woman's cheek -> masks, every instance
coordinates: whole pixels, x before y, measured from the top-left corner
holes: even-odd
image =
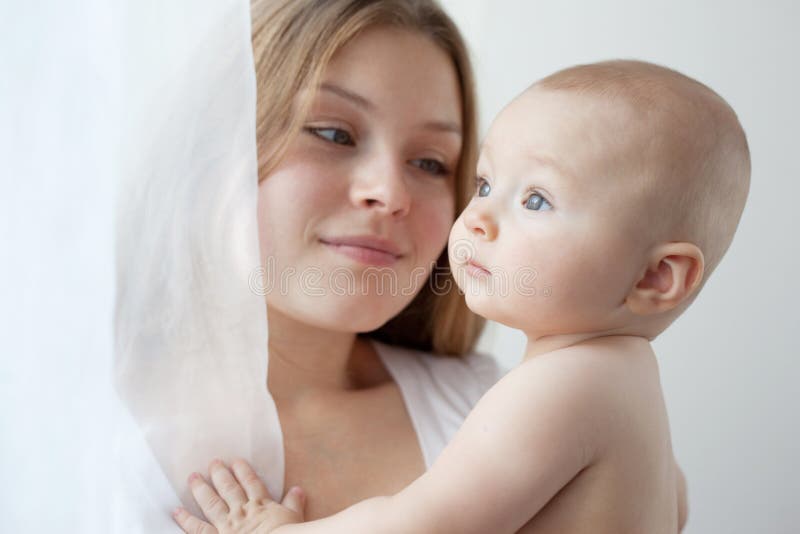
[[[452,197],[448,197],[440,198],[438,202],[428,202],[425,207],[423,216],[419,217],[418,232],[420,236],[418,239],[426,242],[426,249],[433,258],[434,261],[447,243],[453,226],[455,216],[454,209],[454,203]]]

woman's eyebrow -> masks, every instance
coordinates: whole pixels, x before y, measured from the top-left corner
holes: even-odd
[[[359,107],[369,110],[374,108],[374,105],[367,99],[351,91],[331,83],[324,83],[320,86],[320,90],[329,92],[340,97],[350,101]]]
[[[425,129],[440,132],[452,133],[462,137],[462,128],[458,123],[451,121],[442,121],[435,120],[424,122],[421,126]]]
[[[320,90],[325,91],[347,100],[356,105],[366,110],[371,110],[375,108],[374,104],[362,96],[340,86],[327,82],[320,85]],[[440,132],[453,133],[459,136],[462,136],[462,128],[457,122],[444,120],[434,120],[423,122],[420,126],[424,129]]]

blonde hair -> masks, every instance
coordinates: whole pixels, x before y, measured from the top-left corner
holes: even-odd
[[[313,91],[307,92],[308,96],[297,101],[304,89],[319,87],[326,66],[340,48],[365,29],[376,26],[388,26],[416,32],[428,37],[451,57],[460,84],[462,107],[462,148],[455,174],[456,214],[464,209],[471,196],[477,150],[476,99],[472,71],[465,43],[454,23],[434,0],[251,0],[252,38],[257,84],[256,132],[258,145],[258,181],[264,180],[281,160],[288,146],[299,132],[311,105]],[[438,259],[427,284],[406,308],[380,328],[366,335],[385,342],[441,354],[462,355],[471,351],[484,324],[483,319],[468,310],[463,296],[448,277],[450,287],[437,289],[435,281],[450,270],[446,249]]]
[[[648,223],[645,227],[657,240],[693,242],[703,252],[705,267],[699,292],[730,246],[741,216],[749,190],[751,162],[746,135],[734,111],[726,101],[707,86],[674,70],[647,62],[628,60],[615,60],[571,67],[548,76],[533,86],[548,90],[578,92],[621,103],[633,112],[636,123],[625,129],[634,137],[631,148],[636,151],[635,161],[641,203]]]

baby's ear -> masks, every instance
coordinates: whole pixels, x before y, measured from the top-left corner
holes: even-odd
[[[628,295],[625,303],[632,312],[641,315],[647,315],[665,312],[674,308],[693,294],[702,280],[704,269],[704,258],[700,249],[695,244],[684,242],[666,243],[659,246],[652,252],[645,273]]]

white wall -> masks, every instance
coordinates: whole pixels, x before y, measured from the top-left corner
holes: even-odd
[[[794,232],[800,229],[795,202],[800,196],[797,133],[800,116],[797,103],[800,6],[788,1],[747,2],[722,0],[655,2],[627,0],[537,2],[504,0],[443,0],[444,5],[458,21],[472,47],[476,65],[483,131],[502,106],[534,80],[572,64],[615,58],[639,58],[670,66],[710,85],[734,106],[748,135],[754,166],[750,196],[734,244],[694,305],[654,345],[660,359],[676,454],[688,477],[691,511],[686,533],[797,533],[796,515],[790,512],[800,498],[797,400],[800,350],[794,335],[800,324],[796,301],[800,293],[800,248]],[[520,333],[492,324],[480,346],[510,365],[517,359],[525,343]]]

